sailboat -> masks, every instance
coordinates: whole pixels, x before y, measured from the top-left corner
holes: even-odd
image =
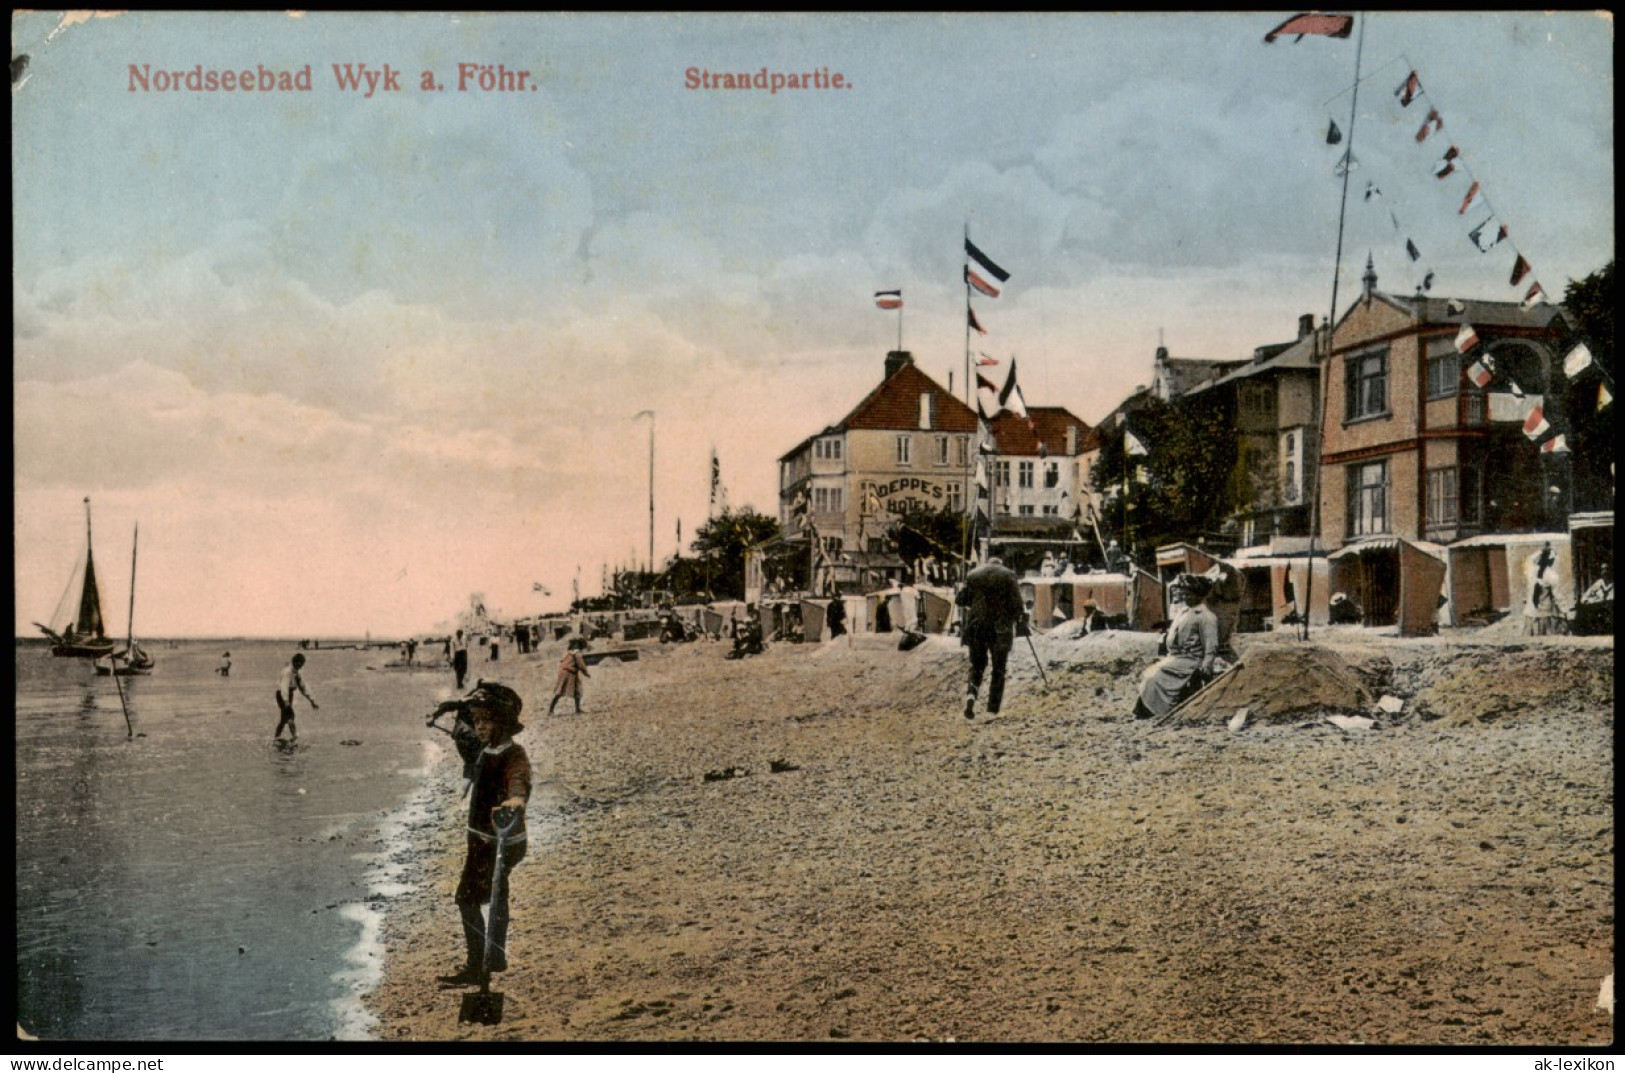
[[[95,575],[91,536],[90,501],[87,495],[84,500],[86,512],[87,546],[77,612],[70,623],[58,631],[37,622],[35,624],[51,642],[51,652],[53,656],[97,659],[111,655],[116,644],[105,636],[98,588]],[[69,578],[69,588],[64,593],[64,603],[72,589],[73,579]],[[63,608],[59,602],[58,616]],[[53,622],[59,621],[54,615]]]
[[[138,646],[134,639],[133,622],[137,553],[139,529],[137,524],[132,541],[132,564],[127,641],[124,651],[111,653],[105,664],[98,659],[96,663],[96,673],[105,676],[111,674],[121,676],[150,674],[155,663],[152,657]]]

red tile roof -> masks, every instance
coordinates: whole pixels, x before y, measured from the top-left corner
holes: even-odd
[[[976,416],[972,410],[910,362],[904,365],[875,389],[835,426],[835,430],[868,429],[920,431],[920,396],[926,392],[932,395],[932,431],[966,433],[975,432]]]
[[[1037,434],[1022,417],[1006,412],[996,416],[992,423],[998,451],[1001,455],[1037,455],[1039,442],[1043,443],[1051,456],[1066,456],[1068,426],[1077,428],[1074,454],[1079,454],[1095,449],[1099,444],[1098,432],[1063,407],[1028,407]]]

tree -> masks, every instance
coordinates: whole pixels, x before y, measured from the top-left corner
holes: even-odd
[[[691,550],[697,555],[710,561],[713,592],[720,598],[743,598],[745,579],[744,561],[746,549],[779,535],[779,525],[775,518],[755,512],[749,505],[737,511],[728,509],[700,526],[691,545]]]
[[[1107,500],[1101,526],[1104,533],[1116,535],[1131,556],[1135,547],[1155,547],[1162,544],[1196,539],[1207,532],[1216,531],[1231,507],[1226,494],[1236,490],[1237,439],[1228,407],[1215,391],[1169,403],[1151,397],[1128,417],[1126,424],[1103,434],[1101,453],[1094,470],[1096,485]],[[1125,446],[1124,430],[1129,428],[1148,453],[1130,455]]]
[[[1565,292],[1564,309],[1577,337],[1566,342],[1563,353],[1583,341],[1597,365],[1569,378],[1562,394],[1563,412],[1568,418],[1565,431],[1572,461],[1573,505],[1578,510],[1613,509],[1614,405],[1599,410],[1599,384],[1606,384],[1613,395],[1614,307],[1616,300],[1613,261],[1581,280],[1571,280]]]

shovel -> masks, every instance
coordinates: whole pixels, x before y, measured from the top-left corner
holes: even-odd
[[[500,1024],[503,1014],[504,994],[490,991],[491,963],[500,945],[496,937],[499,931],[505,933],[506,920],[498,921],[499,907],[503,905],[503,885],[506,881],[505,852],[511,836],[517,831],[522,815],[518,809],[501,809],[496,815],[495,860],[490,901],[487,906],[484,950],[482,960],[481,983],[478,991],[465,993],[462,997],[458,1021],[491,1025]]]

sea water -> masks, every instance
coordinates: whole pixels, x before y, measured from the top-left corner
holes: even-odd
[[[425,727],[422,716],[451,693],[451,673],[375,670],[396,657],[390,650],[309,649],[303,677],[320,710],[297,701],[298,745],[274,746],[276,676],[297,648],[291,643],[233,641],[146,645],[158,663],[150,677],[98,678],[87,661],[52,658],[43,647],[18,646],[15,725],[17,986],[19,1029],[43,1039],[138,1041],[366,1039],[371,1024],[358,998],[378,981],[383,955],[378,932],[390,900],[405,890],[398,876],[403,848],[431,822],[459,823],[462,817],[438,816],[428,779],[446,739]],[[214,673],[227,647],[233,659],[229,677]]]

